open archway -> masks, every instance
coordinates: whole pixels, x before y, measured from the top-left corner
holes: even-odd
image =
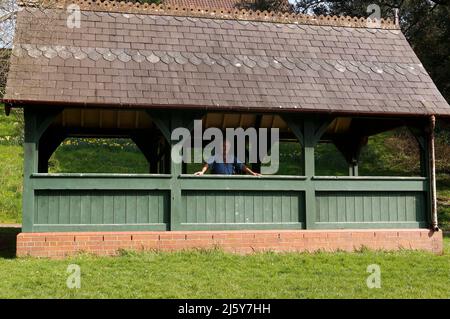
[[[160,128],[161,123],[151,117],[147,112],[138,110],[65,109],[54,114],[48,121],[48,126],[44,129],[39,141],[38,172],[43,173],[51,172],[78,173],[170,173],[170,147],[166,137]]]

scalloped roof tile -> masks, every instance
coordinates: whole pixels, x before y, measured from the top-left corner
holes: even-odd
[[[88,105],[107,104],[119,106],[153,107],[174,106],[189,108],[279,110],[363,113],[435,114],[450,115],[450,107],[439,92],[401,32],[389,22],[384,22],[380,28],[367,28],[361,19],[325,17],[315,20],[309,17],[248,12],[175,10],[160,6],[142,6],[104,1],[93,4],[83,0],[76,0],[82,8],[81,28],[68,29],[66,23],[68,14],[65,10],[28,8],[18,13],[17,29],[5,99],[12,103],[29,101],[40,102],[82,103]]]

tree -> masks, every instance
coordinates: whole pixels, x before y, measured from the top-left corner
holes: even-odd
[[[257,11],[255,10],[264,11],[285,12],[289,11],[293,11],[293,7],[289,4],[288,0],[243,0],[236,4],[236,8],[241,9],[250,10]]]
[[[4,96],[3,95],[6,84],[7,73],[9,68],[9,61],[12,44],[13,36],[13,32],[15,17],[17,10],[15,0],[0,0],[0,97]]]

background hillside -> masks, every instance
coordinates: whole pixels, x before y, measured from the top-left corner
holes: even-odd
[[[58,149],[51,159],[49,171],[54,173],[61,172],[122,173],[147,173],[148,166],[146,160],[132,141],[125,139],[67,139]],[[13,111],[8,117],[4,114],[1,104],[0,118],[0,223],[21,223],[23,163],[23,119],[21,111]],[[360,175],[398,175],[413,176],[419,174],[419,162],[417,146],[415,140],[409,134],[407,130],[401,129],[372,137],[362,154],[360,169]],[[438,191],[440,223],[443,228],[450,229],[450,132],[438,129],[437,140]],[[320,144],[317,150],[316,159],[317,175],[346,175],[348,171],[346,164],[343,158],[331,144]],[[283,143],[280,147],[280,167],[279,174],[285,175],[292,174],[301,174],[300,164],[301,152],[300,147],[294,143]],[[187,172],[191,173],[198,169],[198,165],[189,166]]]

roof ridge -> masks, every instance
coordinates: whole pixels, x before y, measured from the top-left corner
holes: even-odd
[[[361,17],[339,16],[322,15],[316,16],[298,13],[294,13],[238,9],[231,10],[223,8],[213,8],[191,7],[163,4],[142,4],[138,2],[130,2],[110,0],[22,0],[19,5],[26,6],[35,6],[42,3],[44,8],[63,8],[67,5],[73,4],[79,6],[81,10],[90,11],[112,12],[136,14],[167,15],[174,16],[183,16],[199,18],[205,18],[249,21],[312,25],[359,28],[382,29],[400,29],[391,19],[385,19],[381,18],[380,20]]]

